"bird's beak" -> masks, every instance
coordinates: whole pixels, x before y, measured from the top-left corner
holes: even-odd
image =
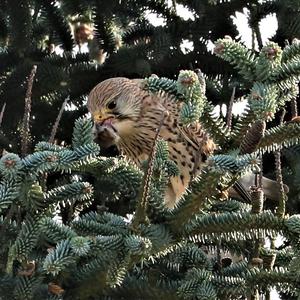
[[[105,109],[101,109],[103,110],[98,111],[93,114],[94,126],[93,130],[95,141],[102,147],[106,148],[114,144],[115,144],[119,137],[118,136],[116,130],[112,124],[111,122],[112,118],[113,117],[109,114],[109,110]]]
[[[93,114],[93,118],[94,122],[99,124],[100,123],[101,123],[109,117],[108,112],[108,110],[106,109],[101,109],[103,110],[97,111]]]

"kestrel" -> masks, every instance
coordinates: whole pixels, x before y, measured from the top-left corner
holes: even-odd
[[[212,154],[216,148],[215,144],[199,122],[195,122],[187,126],[181,124],[179,116],[182,103],[169,94],[161,92],[157,93],[152,93],[144,89],[143,79],[129,79],[120,77],[105,80],[94,87],[90,93],[87,105],[94,122],[94,133],[96,141],[103,146],[109,146],[115,144],[123,154],[139,166],[147,159],[150,153],[155,135],[161,121],[163,113],[167,111],[168,115],[164,119],[159,136],[168,143],[169,159],[175,162],[180,172],[179,176],[172,176],[166,191],[165,200],[166,207],[173,208],[189,185],[191,178],[200,173],[208,156]],[[277,197],[279,190],[276,182],[266,179],[265,195],[271,198]],[[254,183],[254,175],[242,177],[241,182],[245,182],[249,186]]]

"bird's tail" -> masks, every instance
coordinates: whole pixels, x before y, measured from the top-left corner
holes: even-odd
[[[240,178],[236,184],[230,189],[229,194],[231,197],[235,197],[241,199],[242,199],[247,202],[249,202],[250,198],[250,194],[249,193],[250,187],[255,185],[255,174],[251,173],[247,173],[247,174]],[[275,181],[265,177],[263,177],[262,180],[262,187],[266,198],[276,201],[280,198],[280,187],[279,183]],[[289,189],[287,185],[283,184],[284,192],[288,193]]]

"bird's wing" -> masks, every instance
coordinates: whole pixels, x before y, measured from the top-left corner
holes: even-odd
[[[171,121],[181,134],[181,138],[189,145],[193,147],[195,151],[202,153],[208,156],[208,155],[212,154],[216,147],[214,143],[202,126],[199,122],[195,122],[191,124],[187,125],[183,125],[180,120],[180,110],[183,104],[183,103],[174,96],[164,92],[158,92],[157,96],[161,105],[169,112],[172,119]]]
[[[201,153],[206,155],[207,156],[211,154],[212,154],[216,147],[213,141],[209,136],[202,126],[199,122],[195,122],[187,126],[182,126],[178,125],[178,129],[179,129],[182,135],[188,143],[190,143],[193,147],[194,148]]]
[[[206,157],[212,154],[216,147],[213,141],[209,136],[200,123],[201,122],[195,122],[191,124],[187,125],[183,125],[180,120],[180,112],[183,102],[178,100],[175,96],[163,92],[159,92],[157,96],[159,97],[160,103],[165,109],[169,111],[171,117],[170,122],[171,126],[176,127],[179,137],[188,147],[193,149],[194,157],[194,169],[192,173],[192,177],[196,175],[197,168],[199,167],[200,163],[204,161]]]

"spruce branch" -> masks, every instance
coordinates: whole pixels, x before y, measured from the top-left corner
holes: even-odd
[[[50,250],[43,263],[43,270],[48,274],[56,275],[62,271],[75,261],[75,259],[71,249],[70,240],[62,240],[57,244],[55,248]]]
[[[229,213],[225,213],[214,215],[204,215],[198,218],[181,229],[187,235],[191,237],[195,235],[200,235],[217,234],[223,234],[233,232],[245,232],[248,230],[256,230],[260,229],[269,230],[274,230],[279,232],[284,229],[284,225],[282,220],[270,212],[267,211],[260,214],[255,214],[248,212]]]
[[[34,80],[36,73],[37,67],[35,64],[33,67],[30,75],[27,82],[27,88],[25,100],[25,106],[23,119],[21,133],[21,151],[23,158],[28,152],[28,151],[30,140],[30,121],[31,107],[31,103],[32,89]]]
[[[213,112],[214,108],[213,106],[207,103],[207,104],[204,109],[203,114],[200,119],[201,123],[204,127],[205,129],[210,135],[214,140],[217,143],[221,145],[226,145],[228,141],[229,137],[229,132],[228,128],[225,123],[222,119],[221,117],[216,117]]]
[[[220,193],[218,186],[222,177],[222,172],[218,171],[220,170],[209,171],[206,169],[201,172],[201,174],[195,178],[191,185],[192,192],[190,192],[181,200],[170,214],[169,223],[173,231],[176,232],[182,230],[182,226],[190,220],[201,208],[209,197],[214,197]]]
[[[272,82],[283,83],[292,79],[298,79],[300,75],[300,62],[296,60],[297,61],[293,61],[285,63],[284,63],[274,71],[274,75],[272,77]]]
[[[247,106],[240,118],[233,128],[231,134],[232,139],[234,140],[235,144],[240,145],[241,139],[242,141],[246,134],[249,129],[250,123],[251,125],[254,121],[256,117],[255,113],[253,112],[249,106],[248,104]]]
[[[282,124],[275,127],[273,127],[265,131],[265,135],[262,138],[257,148],[261,151],[274,151],[281,148],[282,146],[286,146],[286,147],[294,145],[298,143],[299,143],[300,137],[299,139],[300,133],[300,124],[292,121],[292,122]]]
[[[300,44],[299,40],[295,38],[292,42],[292,44],[288,45],[283,49],[282,58],[282,62],[284,63],[292,60],[299,55],[300,49]]]
[[[249,49],[237,42],[233,41],[231,37],[227,36],[223,39],[219,39],[215,44],[214,52],[215,54],[231,64],[235,68],[236,68],[241,75],[247,80],[251,81],[254,79],[255,71],[255,56],[253,52]]]

